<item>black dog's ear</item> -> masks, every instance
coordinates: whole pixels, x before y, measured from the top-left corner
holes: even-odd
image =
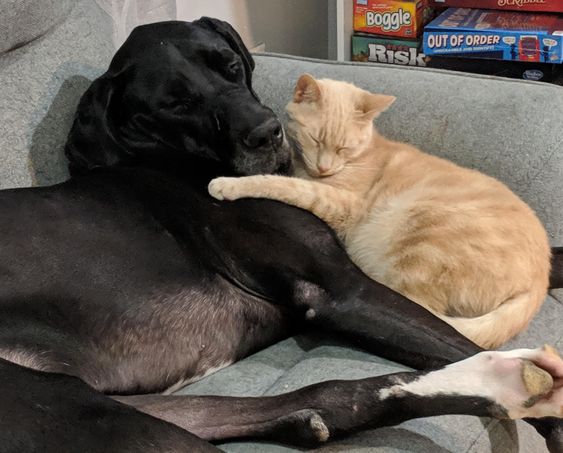
[[[83,173],[95,168],[119,165],[127,157],[127,153],[120,144],[116,128],[119,124],[120,104],[124,74],[113,75],[108,72],[94,81],[82,97],[76,111],[74,121],[65,146],[65,154],[69,162],[69,168],[71,175]]]
[[[252,90],[252,73],[255,67],[255,63],[250,53],[237,32],[229,23],[216,19],[207,17],[203,17],[196,22],[194,22],[203,26],[220,34],[229,44],[234,51],[241,56],[246,70],[246,82],[248,87]]]

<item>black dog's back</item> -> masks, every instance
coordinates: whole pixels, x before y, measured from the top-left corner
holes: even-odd
[[[0,211],[10,214],[0,217],[0,236],[3,276],[0,288],[0,304],[12,299],[31,297],[38,293],[57,294],[72,298],[87,298],[86,291],[97,291],[96,299],[114,298],[116,292],[129,290],[126,285],[130,279],[153,284],[154,275],[177,267],[186,268],[186,259],[177,249],[177,245],[152,216],[150,211],[123,172],[115,171],[76,178],[53,187],[8,190],[0,192]],[[121,275],[126,271],[129,276]]]

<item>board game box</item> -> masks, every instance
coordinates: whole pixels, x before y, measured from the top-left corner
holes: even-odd
[[[432,9],[428,7],[427,0],[354,0],[354,30],[359,32],[398,37],[415,38],[419,36],[422,32],[423,27],[432,17]]]
[[[438,55],[460,56],[471,58],[486,58],[515,61],[551,63],[563,63],[563,16],[555,14],[528,13],[460,8],[449,8],[425,27],[423,38],[423,51],[427,56]]]
[[[488,59],[486,60],[471,58],[456,58],[437,56],[425,57],[425,62],[427,67],[489,75],[511,78],[545,82],[561,85],[563,84],[563,65],[559,64],[537,63],[532,63],[515,61],[495,60]]]
[[[444,7],[456,7],[477,8],[503,10],[525,11],[538,12],[563,12],[563,0],[428,0],[429,6],[437,8]]]
[[[354,34],[352,38],[352,61],[384,63],[408,66],[425,66],[424,55],[422,51],[422,44],[421,40],[410,40],[398,38]]]

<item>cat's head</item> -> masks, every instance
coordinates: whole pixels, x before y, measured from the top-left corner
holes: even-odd
[[[293,99],[286,107],[289,117],[288,132],[297,143],[306,170],[312,177],[324,177],[333,175],[338,173],[368,150],[374,132],[373,120],[394,102],[396,97],[372,93],[361,89],[350,83],[326,79],[315,80],[311,75],[303,74],[295,86]]]

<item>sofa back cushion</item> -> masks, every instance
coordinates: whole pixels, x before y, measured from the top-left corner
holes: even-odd
[[[553,244],[563,245],[563,88],[556,85],[436,70],[355,63],[341,64],[296,58],[283,58],[273,55],[256,55],[257,66],[254,78],[256,90],[264,102],[282,115],[292,93],[293,87],[300,74],[307,72],[318,78],[323,77],[350,81],[365,89],[395,95],[397,100],[391,108],[376,120],[378,129],[388,137],[410,143],[429,153],[444,157],[464,166],[477,169],[504,182],[533,208],[546,226]]]
[[[0,3],[0,53],[19,47],[43,35],[52,27],[67,16],[76,0],[2,0]]]

